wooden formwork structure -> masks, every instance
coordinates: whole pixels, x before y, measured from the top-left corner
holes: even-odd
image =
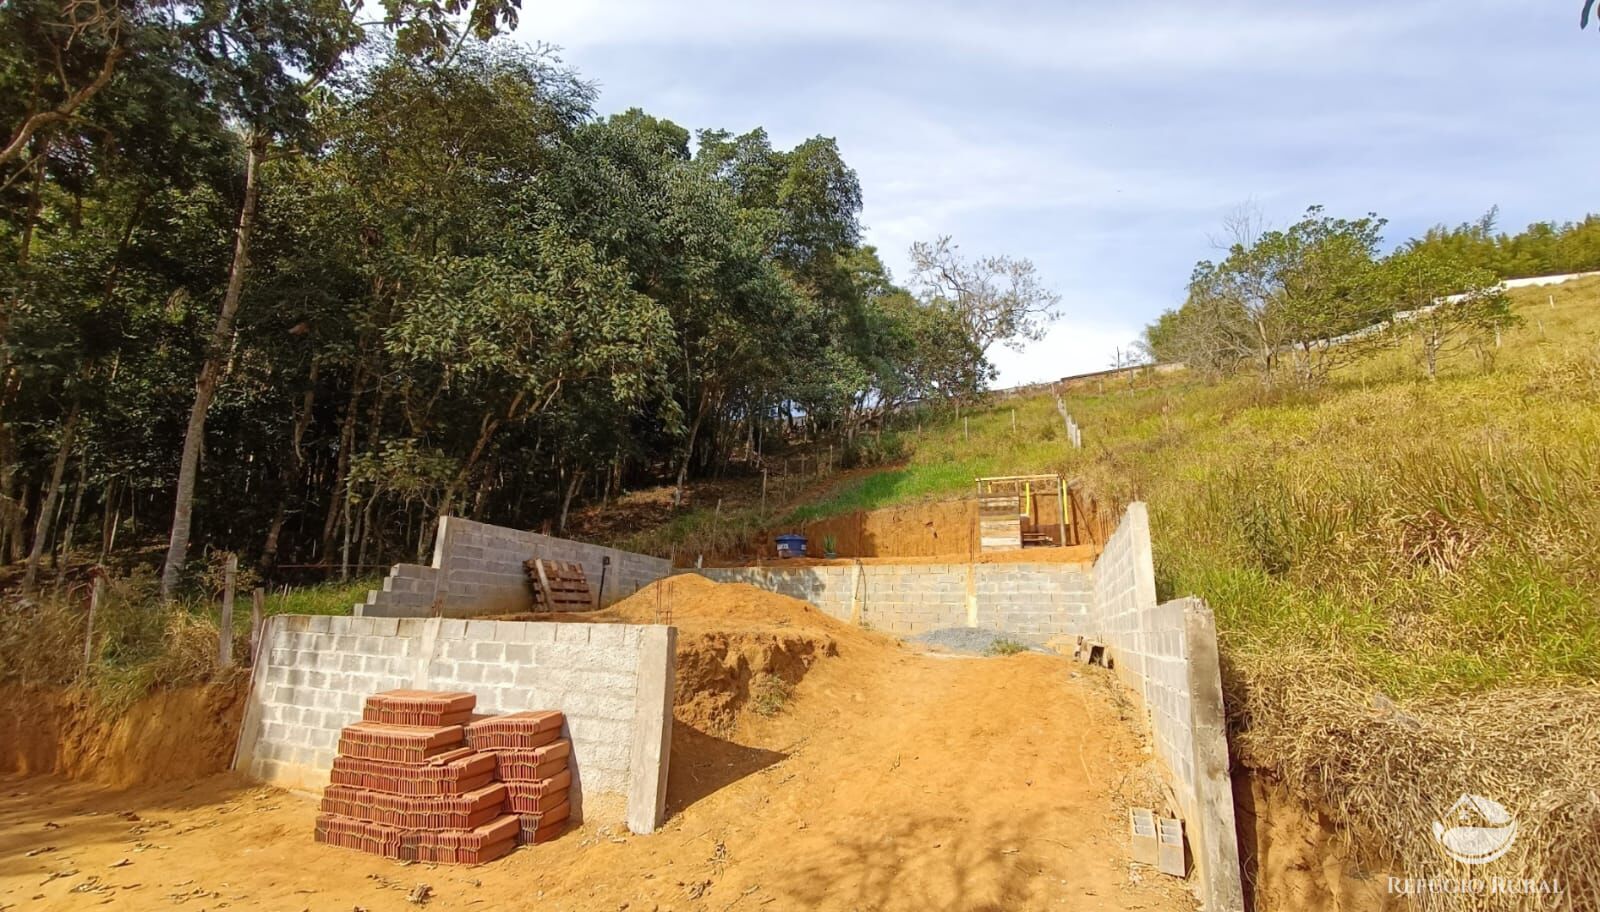
[[[1031,545],[1043,545],[1052,541],[1049,533],[1041,530],[1041,526],[1055,526],[1054,543],[1061,546],[1076,544],[1077,537],[1068,487],[1058,474],[983,477],[976,479],[980,551],[1016,550]],[[1038,502],[1041,495],[1056,498],[1054,516],[1041,516]]]

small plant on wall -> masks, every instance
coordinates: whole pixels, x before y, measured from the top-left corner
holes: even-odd
[[[824,536],[822,541],[825,558],[833,559],[837,557],[837,538],[832,533]]]

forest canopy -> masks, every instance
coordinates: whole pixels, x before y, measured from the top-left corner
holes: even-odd
[[[11,560],[59,547],[85,517],[100,516],[102,551],[131,520],[167,541],[164,591],[180,587],[197,542],[240,552],[267,569],[284,561],[371,564],[425,553],[435,517],[449,512],[524,527],[564,518],[576,493],[687,479],[759,463],[770,436],[803,415],[808,431],[841,439],[847,464],[859,432],[904,403],[970,397],[992,378],[986,346],[1035,331],[1056,305],[1025,260],[966,260],[948,238],[937,241],[944,267],[981,276],[998,263],[1013,280],[958,294],[936,284],[900,287],[861,233],[862,186],[834,140],[820,135],[783,149],[762,130],[689,129],[636,108],[600,117],[595,87],[548,49],[494,37],[517,20],[515,2],[392,0],[372,23],[361,5],[263,0],[91,3],[27,0],[0,8],[0,290],[0,495],[0,545]]]

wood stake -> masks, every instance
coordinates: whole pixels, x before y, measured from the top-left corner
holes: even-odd
[[[256,663],[262,629],[265,592],[263,587],[255,587],[252,592],[252,601],[250,639],[250,660],[252,668]]]
[[[223,668],[232,666],[232,628],[235,588],[238,562],[237,555],[230,554],[225,562],[223,596],[219,628],[218,664]]]
[[[84,651],[84,666],[86,671],[92,662],[93,652],[93,639],[96,613],[104,597],[105,584],[104,577],[97,572],[92,585],[86,625],[86,633]]]

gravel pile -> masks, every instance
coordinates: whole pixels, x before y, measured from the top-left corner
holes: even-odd
[[[1049,652],[1041,638],[977,628],[947,628],[925,632],[906,639],[910,642],[921,643],[946,649],[955,652],[982,655],[990,654],[993,646],[997,641],[1008,641],[1025,645],[1030,651]]]

